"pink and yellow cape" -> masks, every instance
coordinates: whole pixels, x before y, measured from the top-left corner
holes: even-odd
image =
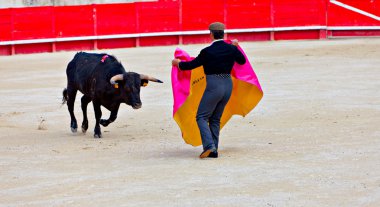
[[[199,129],[196,120],[196,115],[200,101],[204,92],[206,85],[206,80],[203,68],[202,66],[192,70],[182,71],[177,67],[173,66],[171,74],[172,86],[174,103],[173,108],[173,115],[174,119],[180,128],[184,142],[193,146],[198,146],[202,144]],[[255,73],[243,50],[239,46],[239,50],[243,53],[247,60],[244,65],[235,64],[231,72],[233,84],[232,94],[230,99],[226,106],[221,119],[221,129],[234,114],[244,116],[246,115],[257,105],[263,96],[263,92]],[[184,51],[178,48],[177,48],[174,55],[175,57],[184,61],[189,61],[193,59]]]

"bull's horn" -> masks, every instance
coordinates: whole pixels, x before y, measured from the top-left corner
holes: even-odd
[[[115,81],[123,80],[123,74],[119,74],[114,76],[110,79],[110,82],[111,84],[115,84],[117,82]]]
[[[140,78],[143,79],[144,79],[155,82],[162,83],[164,83],[162,81],[153,77],[147,75],[141,74],[140,73]]]

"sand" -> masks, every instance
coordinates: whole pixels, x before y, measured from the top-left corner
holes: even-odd
[[[264,91],[264,98],[247,117],[234,116],[221,132],[219,159],[199,159],[202,148],[189,146],[183,142],[180,131],[172,117],[172,106],[173,102],[170,78],[171,62],[175,46],[133,48],[102,51],[115,55],[124,65],[127,70],[151,75],[163,80],[164,84],[151,83],[141,91],[143,107],[134,111],[130,106],[121,105],[117,121],[102,129],[104,138],[93,139],[94,117],[92,105],[88,106],[89,120],[89,129],[86,134],[71,132],[69,114],[65,105],[61,107],[62,91],[66,84],[65,68],[76,52],[68,52],[7,56],[0,56],[0,206],[212,206],[341,206],[380,206],[380,38],[364,38],[308,41],[240,42],[253,65]],[[206,44],[179,46],[195,57]],[[82,120],[79,94],[74,108],[79,124]],[[109,117],[109,112],[103,108],[103,117]]]

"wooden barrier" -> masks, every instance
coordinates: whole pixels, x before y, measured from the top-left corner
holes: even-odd
[[[298,39],[321,39],[335,37],[380,35],[380,1],[364,0],[360,1],[354,0],[309,0],[210,0],[206,2],[202,0],[160,0],[155,2],[139,2],[119,4],[99,4],[76,6],[56,6],[13,8],[0,9],[0,55],[7,55],[27,53],[50,52],[69,50],[84,50],[146,46],[205,43],[209,41],[207,28],[210,23],[216,21],[224,22],[227,28],[226,32],[228,38],[237,38],[241,41],[256,41]]]

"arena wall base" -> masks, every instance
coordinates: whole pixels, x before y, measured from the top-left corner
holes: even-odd
[[[120,48],[127,48],[151,46],[165,46],[176,45],[199,44],[206,44],[210,43],[210,34],[179,34],[181,35],[172,35],[154,36],[135,35],[135,37],[119,38],[101,38],[89,37],[89,40],[82,36],[81,40],[61,40],[42,42],[16,42],[18,44],[0,45],[0,55],[5,56],[19,54],[44,53],[67,51],[84,51],[102,49],[102,50]],[[307,30],[296,30],[274,31],[244,32],[234,32],[226,34],[226,39],[237,39],[241,42],[250,41],[269,41],[292,40],[313,40],[333,38],[373,37],[380,37],[380,30],[346,30],[311,29]],[[198,32],[202,33],[206,32]]]
[[[0,56],[7,56],[12,55],[12,45],[2,45],[4,46],[0,46]]]
[[[335,31],[331,31],[330,35],[329,33],[329,38],[342,38],[362,37],[380,37],[380,30],[337,30]]]

